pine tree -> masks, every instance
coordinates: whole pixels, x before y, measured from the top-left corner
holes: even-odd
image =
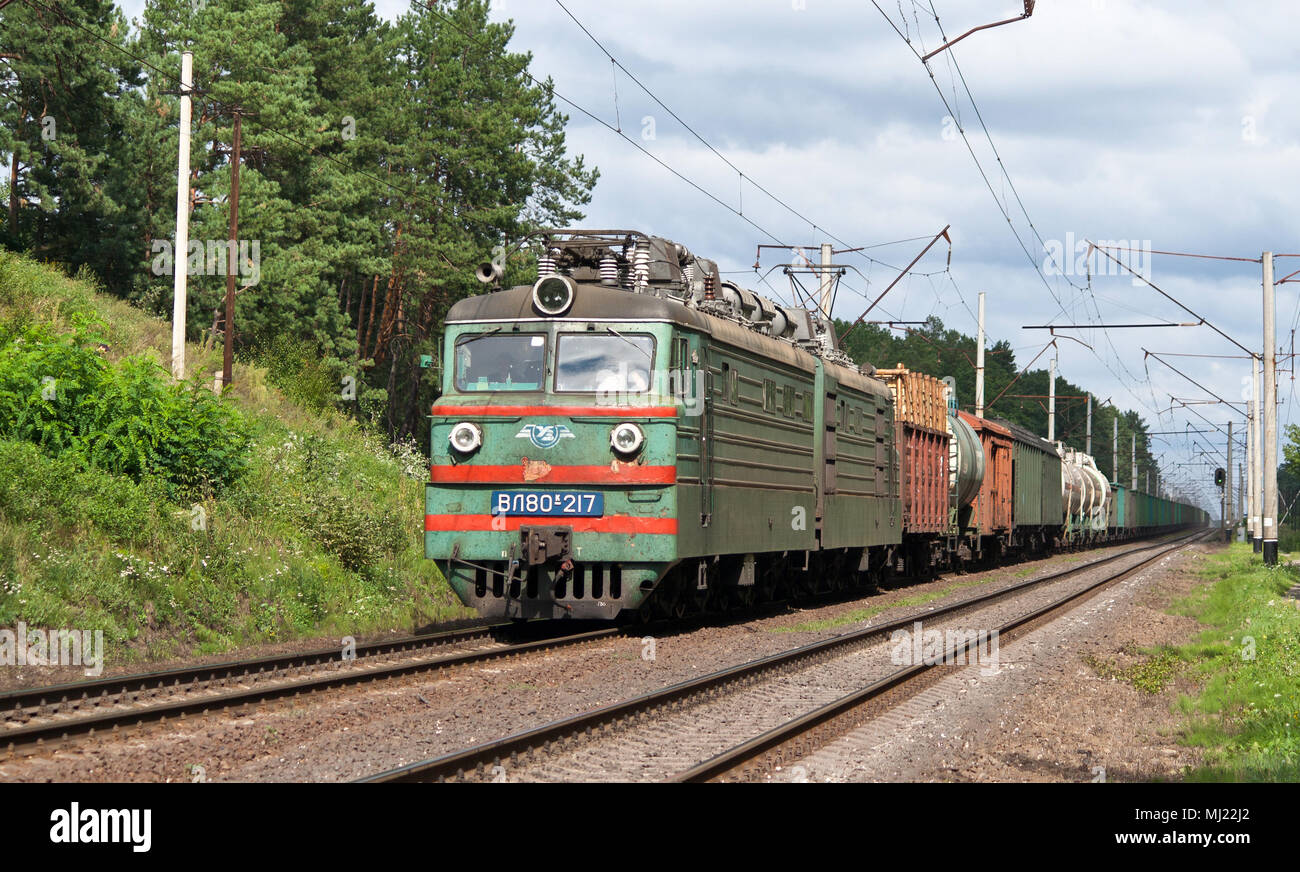
[[[175,120],[181,51],[193,51],[196,90],[192,156],[191,269],[188,322],[200,331],[224,314],[225,260],[221,246],[228,237],[231,146],[235,111],[241,114],[244,158],[240,170],[239,240],[260,255],[255,263],[241,262],[235,332],[240,344],[257,337],[279,335],[309,337],[326,351],[334,349],[334,338],[344,333],[344,320],[328,284],[330,256],[320,238],[319,211],[302,207],[311,202],[313,165],[311,151],[339,137],[317,110],[312,63],[306,45],[294,44],[281,27],[286,8],[273,0],[229,0],[194,3],[189,0],[151,0],[145,10],[140,45],[169,77],[155,76],[149,83],[149,102],[166,110],[167,135],[164,149],[176,154]],[[164,209],[153,220],[155,238],[174,238],[174,216]],[[154,277],[155,298],[167,299],[159,285],[170,288],[170,277]],[[175,251],[175,268],[185,268],[189,253]]]
[[[4,237],[7,246],[30,250],[35,256],[76,266],[87,265],[112,289],[124,288],[141,263],[135,255],[139,234],[136,222],[139,194],[134,182],[127,119],[137,106],[141,69],[123,53],[127,35],[126,21],[110,0],[68,0],[56,3],[11,3],[4,11],[0,59],[2,100],[0,128],[0,154],[4,155],[7,173]]]
[[[384,118],[393,135],[388,165],[410,193],[393,195],[387,220],[393,228],[391,271],[374,285],[360,354],[376,363],[372,379],[384,378],[389,400],[387,423],[392,435],[419,432],[424,420],[421,374],[412,364],[419,353],[436,353],[438,325],[453,302],[479,290],[472,277],[473,267],[533,229],[578,219],[598,176],[580,157],[566,158],[564,128],[568,118],[559,112],[548,81],[539,86],[526,74],[532,56],[509,51],[513,25],[489,22],[486,0],[433,3],[433,10],[416,4],[397,23],[388,46],[398,66],[398,88]]]

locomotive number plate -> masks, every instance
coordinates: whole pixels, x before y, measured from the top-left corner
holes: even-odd
[[[492,495],[492,514],[508,516],[546,516],[601,517],[604,512],[604,493],[598,492],[495,491]]]

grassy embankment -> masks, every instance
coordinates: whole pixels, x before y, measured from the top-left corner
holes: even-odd
[[[0,251],[0,391],[0,461],[0,627],[103,629],[107,666],[304,637],[357,635],[467,616],[422,550],[422,503],[427,464],[414,447],[394,451],[378,436],[326,405],[289,401],[304,392],[296,379],[319,383],[333,379],[304,357],[297,368],[278,364],[273,379],[259,366],[237,363],[233,387],[220,403],[195,395],[210,388],[172,387],[162,366],[169,358],[170,324],[94,290],[93,283]],[[197,443],[184,448],[216,470],[198,482],[177,469],[174,433]],[[191,371],[210,375],[220,364],[219,353],[189,346]],[[47,400],[39,396],[46,366],[62,367]],[[85,419],[102,431],[121,423],[110,440],[86,433]],[[213,432],[230,433],[229,444],[198,444]],[[157,419],[156,407],[180,414],[175,425]],[[74,400],[81,418],[73,421],[67,409]],[[103,398],[122,395],[122,410]],[[98,380],[92,390],[76,381]]]
[[[1194,617],[1207,627],[1197,640],[1172,652],[1191,665],[1190,674],[1202,682],[1199,694],[1181,697],[1178,705],[1189,720],[1185,740],[1206,749],[1206,766],[1189,774],[1192,781],[1300,781],[1300,606],[1285,593],[1300,581],[1300,570],[1284,565],[1270,571],[1246,544],[1236,544],[1207,561],[1205,588],[1174,606],[1176,612]]]
[[[1178,695],[1175,705],[1184,718],[1181,741],[1204,749],[1204,765],[1185,774],[1191,781],[1300,781],[1300,607],[1286,592],[1300,581],[1300,571],[1288,565],[1269,570],[1247,544],[1233,544],[1224,551],[1209,556],[1200,572],[1205,582],[1170,608],[1171,613],[1193,617],[1203,629],[1187,644],[1125,651],[1136,660],[1123,667],[1098,657],[1083,658],[1099,676],[1126,681],[1143,693],[1160,694],[1178,678],[1186,679],[1196,690]]]

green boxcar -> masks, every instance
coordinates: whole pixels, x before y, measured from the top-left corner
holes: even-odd
[[[1013,446],[1014,488],[1015,494],[1014,519],[1016,526],[1029,525],[1039,526],[1043,524],[1044,502],[1043,498],[1045,453],[1027,445],[1018,439]]]

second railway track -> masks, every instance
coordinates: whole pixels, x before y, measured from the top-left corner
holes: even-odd
[[[232,708],[335,688],[467,665],[603,639],[621,632],[616,628],[604,628],[573,634],[549,636],[527,641],[507,641],[517,629],[506,623],[355,645],[354,658],[345,658],[342,646],[305,652],[108,678],[0,694],[0,751],[14,752],[80,736]],[[464,645],[474,646],[466,650],[444,651]]]

